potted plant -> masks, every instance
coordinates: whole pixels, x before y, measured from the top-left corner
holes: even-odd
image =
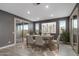
[[[62,39],[65,44],[68,44],[70,41],[70,36],[69,32],[63,30],[61,36]]]

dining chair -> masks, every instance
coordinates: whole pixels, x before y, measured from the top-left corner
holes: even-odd
[[[36,36],[35,39],[36,40],[35,44],[37,48],[42,49],[44,48],[45,41],[43,40],[41,36]]]
[[[61,35],[59,33],[57,40],[57,44],[59,50],[60,39]]]
[[[30,35],[27,37],[28,41],[28,45],[32,47],[32,46],[34,43],[33,36]]]
[[[59,49],[59,48],[60,36],[62,35],[59,34],[57,38],[57,40],[53,40],[53,42],[58,49]]]
[[[35,36],[36,43],[34,43],[41,46],[45,43],[41,36],[37,36],[36,38]]]

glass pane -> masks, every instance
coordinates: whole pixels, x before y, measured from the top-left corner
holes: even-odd
[[[73,47],[76,52],[77,48],[77,19],[72,19],[72,26],[73,38]]]
[[[66,30],[66,20],[61,20],[63,21],[59,21],[59,33],[62,33],[62,30]]]
[[[43,23],[42,26],[42,33],[56,33],[56,22],[52,22],[48,23]]]
[[[21,24],[23,23],[16,23],[16,43],[18,43],[22,41],[22,28],[23,28]]]
[[[24,30],[28,30],[28,24],[24,24]]]
[[[35,26],[35,30],[38,35],[39,33],[39,23],[36,23]]]
[[[17,29],[18,31],[22,30],[22,25],[17,25]]]

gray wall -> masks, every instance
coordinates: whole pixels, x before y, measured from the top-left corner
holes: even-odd
[[[11,33],[14,32],[14,16],[6,12],[0,11],[0,47],[7,46],[7,45],[15,43],[14,42],[14,35]],[[9,42],[10,40],[10,44]]]

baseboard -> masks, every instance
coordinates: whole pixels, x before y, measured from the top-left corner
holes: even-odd
[[[11,44],[3,47],[0,47],[0,49],[3,49],[8,48],[14,46],[15,46],[15,44]]]

